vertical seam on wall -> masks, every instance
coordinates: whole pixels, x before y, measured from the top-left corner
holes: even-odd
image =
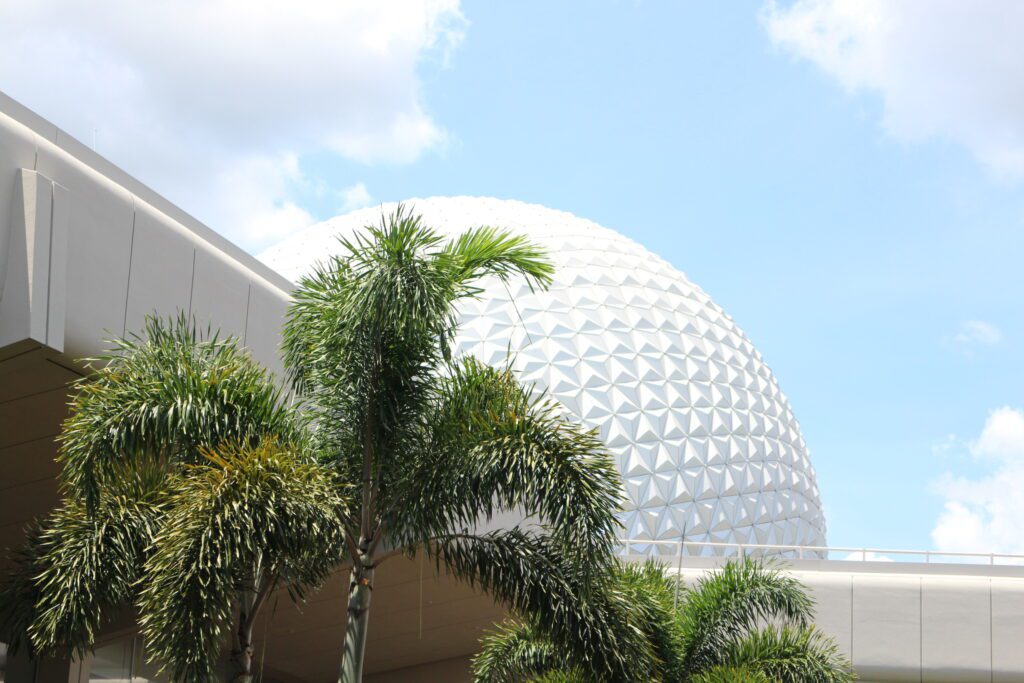
[[[189,298],[188,316],[190,323],[192,318],[192,306],[195,282],[197,249],[193,246],[193,259],[191,279]]]
[[[994,579],[989,578],[989,595],[990,603],[989,607],[990,637],[990,682],[994,680],[994,619],[993,588],[993,583]]]
[[[122,338],[127,334],[127,313],[129,305],[131,293],[131,287],[132,265],[134,254],[134,236],[136,228],[137,205],[135,196],[131,193],[132,207],[132,227],[130,240],[128,272],[126,287],[126,293],[124,309]]]
[[[247,297],[243,330],[242,342],[243,348],[247,343],[248,320],[251,303],[251,295],[252,285],[250,280],[247,290]]]
[[[919,680],[923,682],[923,673],[924,669],[923,664],[923,609],[923,578],[919,578],[919,659],[920,663],[919,674]]]
[[[854,651],[854,577],[852,573],[850,576],[850,596],[851,600],[850,607],[850,655],[851,665],[855,666],[854,662],[855,658]]]

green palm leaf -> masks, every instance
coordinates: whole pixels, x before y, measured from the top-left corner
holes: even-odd
[[[704,670],[719,663],[725,647],[768,621],[801,626],[807,625],[813,616],[813,602],[799,581],[781,571],[779,566],[755,560],[743,560],[728,563],[720,570],[704,576],[688,591],[680,613],[682,633],[686,643],[686,654],[683,664],[684,670],[691,673]]]
[[[466,356],[451,366],[449,374],[440,381],[437,400],[428,415],[426,445],[414,460],[403,468],[387,493],[395,497],[392,529],[401,544],[413,544],[428,534],[489,520],[496,514],[515,509],[542,521],[558,536],[566,548],[587,559],[587,565],[598,571],[609,557],[619,526],[614,514],[623,499],[617,471],[596,434],[566,420],[556,404],[542,395],[538,397],[518,382],[510,369],[494,369]]]
[[[571,669],[571,665],[562,654],[557,651],[550,640],[539,633],[537,629],[524,622],[516,620],[507,620],[481,638],[481,651],[473,660],[474,678],[481,683],[515,683],[519,681],[536,680],[540,677]]]
[[[850,662],[840,654],[834,642],[816,629],[812,627],[781,626],[761,629],[729,645],[722,658],[725,665],[757,672],[767,679],[781,683],[845,683],[854,679]]]
[[[300,437],[294,413],[264,370],[230,338],[220,339],[214,334],[201,335],[183,313],[174,321],[147,316],[143,333],[112,342],[115,348],[107,355],[92,361],[95,373],[76,382],[72,402],[60,436],[60,456],[63,483],[72,494],[83,496],[89,505],[96,504],[103,483],[117,478],[118,466],[199,461],[199,448],[227,441],[255,443],[269,434],[292,442]]]
[[[481,640],[482,651],[474,658],[475,680],[479,683],[554,680],[624,681],[693,681],[701,683],[825,683],[853,681],[854,677],[848,661],[840,655],[834,642],[806,624],[812,616],[811,604],[800,583],[784,575],[779,568],[750,560],[729,563],[699,580],[692,589],[684,589],[677,604],[677,577],[668,577],[663,567],[652,561],[639,565],[612,565],[608,579],[623,600],[619,603],[591,602],[598,619],[613,625],[606,633],[591,632],[581,638],[545,626],[550,617],[509,621]],[[599,637],[605,638],[602,647],[633,653],[628,666],[621,666],[626,659],[583,659],[580,653],[588,650],[581,640],[590,640],[594,647]],[[631,642],[638,630],[646,642],[645,649]]]
[[[339,550],[345,512],[336,481],[323,468],[273,440],[252,448],[227,445],[216,451],[205,451],[209,463],[189,466],[174,484],[166,522],[154,538],[154,551],[146,564],[146,581],[139,598],[142,627],[151,653],[166,665],[175,680],[204,681],[213,679],[216,660],[228,636],[239,589],[265,598],[280,579],[298,598],[306,586],[320,584],[340,561]],[[250,646],[255,606],[250,607],[241,624],[243,647]]]
[[[60,647],[69,647],[81,654],[92,645],[105,617],[110,611],[130,602],[140,575],[143,558],[166,511],[159,483],[155,478],[124,473],[118,481],[90,512],[83,503],[67,500],[46,520],[34,542],[38,554],[32,579],[35,586],[34,615],[28,631],[36,650],[53,652]]]

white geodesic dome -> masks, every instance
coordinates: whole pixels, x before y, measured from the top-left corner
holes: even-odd
[[[428,225],[448,234],[484,224],[519,232],[546,248],[556,267],[553,286],[546,292],[531,292],[524,282],[491,283],[481,298],[463,305],[458,347],[488,363],[503,364],[511,351],[522,380],[543,387],[582,423],[597,428],[617,461],[629,501],[621,516],[627,538],[673,540],[685,532],[686,541],[807,545],[824,545],[826,529],[813,468],[797,422],[770,369],[741,330],[708,295],[668,263],[622,235],[568,213],[516,201],[468,197],[441,197],[405,202]],[[267,250],[260,258],[293,281],[323,258],[340,250],[337,237],[376,223],[396,206],[385,205],[340,216],[313,226]]]

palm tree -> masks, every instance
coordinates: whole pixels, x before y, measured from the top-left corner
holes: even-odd
[[[253,632],[257,615],[271,592],[282,584],[296,601],[304,598],[307,588],[321,585],[340,561],[337,549],[345,506],[338,494],[338,484],[324,468],[301,453],[281,447],[277,441],[265,441],[251,448],[228,444],[205,453],[210,463],[187,467],[187,474],[173,479],[166,518],[154,537],[137,600],[145,643],[154,658],[167,665],[175,680],[191,681],[212,679],[215,665],[224,643],[226,626],[233,623],[231,656],[233,680],[249,682],[253,675]]]
[[[117,341],[111,354],[95,361],[95,374],[79,382],[61,436],[63,503],[32,532],[0,597],[2,623],[16,644],[38,652],[69,648],[80,653],[91,647],[106,615],[137,602],[149,650],[180,680],[210,680],[226,633],[233,634],[232,658],[236,680],[251,680],[254,618],[269,592],[281,583],[298,597],[306,586],[320,584],[339,559],[334,553],[317,551],[336,546],[344,506],[332,474],[309,457],[300,420],[270,376],[231,340],[200,335],[185,316],[173,321],[147,318],[144,334]]]
[[[588,611],[587,598],[594,587],[589,579],[609,564],[617,526],[615,515],[621,496],[617,472],[595,434],[570,423],[552,400],[521,385],[509,368],[491,368],[470,357],[453,358],[458,301],[479,295],[482,278],[523,276],[532,286],[547,286],[553,269],[541,252],[522,238],[488,227],[473,229],[447,241],[402,207],[342,245],[343,253],[321,265],[299,283],[284,331],[285,359],[296,388],[304,398],[315,450],[352,486],[344,491],[349,512],[344,524],[344,547],[350,570],[345,644],[339,681],[361,681],[375,569],[394,554],[424,552],[458,578],[476,585],[513,609],[537,616],[547,632],[569,644],[583,661],[609,667],[622,666],[621,653],[611,647],[610,630]],[[483,525],[508,510],[534,522],[483,532]]]
[[[304,402],[300,409],[291,406],[271,378],[229,340],[202,339],[184,317],[175,326],[149,320],[144,335],[121,341],[91,379],[80,383],[62,437],[64,503],[25,550],[21,573],[8,582],[8,630],[25,633],[38,648],[89,648],[109,609],[136,602],[149,649],[178,680],[209,680],[226,633],[233,633],[233,659],[239,680],[249,680],[254,616],[270,592],[282,582],[297,596],[323,579],[331,566],[347,567],[351,575],[342,679],[360,681],[374,570],[391,555],[421,551],[522,614],[538,615],[548,632],[594,669],[627,668],[632,657],[590,603],[614,604],[622,598],[595,579],[610,562],[620,491],[616,470],[595,435],[568,422],[553,402],[518,383],[509,368],[490,368],[469,357],[452,360],[457,301],[480,293],[480,278],[521,275],[537,286],[547,285],[552,266],[524,240],[491,228],[474,229],[447,243],[401,208],[300,284],[285,332],[285,359]],[[481,525],[511,509],[532,523],[483,532]]]
[[[707,683],[829,683],[855,680],[849,662],[840,655],[834,643],[811,626],[813,603],[799,582],[781,572],[777,565],[747,559],[726,564],[722,569],[701,577],[691,589],[684,586],[679,578],[667,575],[663,567],[651,561],[641,565],[618,564],[611,568],[610,577],[629,598],[624,612],[609,611],[605,617],[618,623],[621,639],[636,639],[638,631],[648,645],[648,658],[624,678],[617,672],[598,672],[576,660],[571,651],[545,633],[535,619],[509,619],[483,639],[481,652],[474,659],[475,680],[479,683],[509,683],[522,681],[569,682],[624,680]]]

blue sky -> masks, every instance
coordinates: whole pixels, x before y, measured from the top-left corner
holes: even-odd
[[[253,251],[294,229],[351,207],[418,196],[465,194],[515,198],[573,212],[631,236],[687,273],[736,319],[764,355],[794,407],[815,461],[833,545],[1023,551],[1024,504],[1007,503],[1024,488],[1024,355],[1020,342],[1024,331],[1024,98],[1019,95],[1024,59],[1005,52],[1024,25],[1017,3],[979,2],[967,17],[956,2],[854,3],[843,0],[708,2],[407,2],[372,16],[317,18],[315,5],[289,25],[312,36],[287,57],[290,37],[258,49],[243,44],[237,59],[207,54],[214,67],[190,72],[172,52],[124,38],[154,19],[134,15],[113,27],[83,14],[54,29],[44,3],[0,19],[20,37],[58,30],[98,87],[83,92],[40,87],[16,65],[17,46],[0,63],[0,88],[57,122]],[[205,51],[201,33],[173,21],[162,28]],[[70,79],[56,56],[31,68]],[[270,15],[252,20],[252,36],[279,23]],[[330,52],[337,41],[352,45],[343,55]],[[330,29],[375,40],[346,40]],[[184,108],[158,104],[185,96]]]
[[[338,185],[359,178],[378,200],[457,193],[517,198],[567,210],[623,232],[683,269],[740,323],[774,369],[799,418],[814,459],[830,527],[830,544],[931,548],[930,534],[945,502],[929,485],[949,470],[969,472],[980,468],[957,448],[935,453],[951,433],[973,439],[994,407],[1021,405],[1024,363],[1021,345],[1024,281],[1024,194],[1019,186],[996,180],[965,148],[937,139],[914,144],[894,139],[880,127],[882,105],[876,93],[850,94],[815,66],[774,46],[760,18],[761,3],[476,3],[463,7],[470,24],[449,69],[429,73],[424,86],[430,111],[456,138],[445,151],[401,169],[340,166],[325,160],[322,170]],[[956,343],[965,321],[981,320],[999,330],[1000,341],[991,345]]]

